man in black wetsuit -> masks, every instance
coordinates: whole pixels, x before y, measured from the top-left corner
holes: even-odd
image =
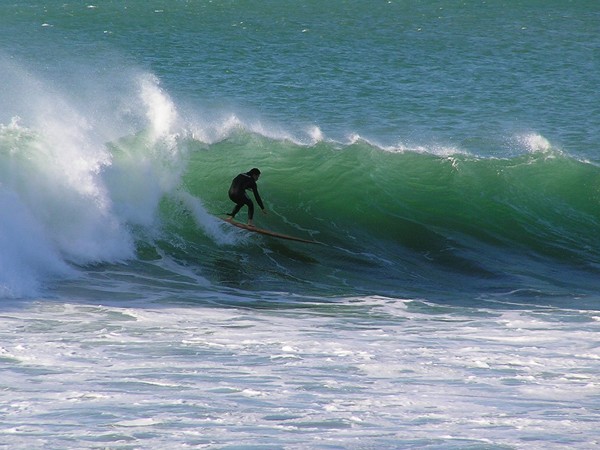
[[[256,181],[259,179],[261,173],[258,168],[252,168],[249,172],[240,174],[233,179],[229,192],[229,198],[236,204],[229,216],[231,221],[245,204],[248,208],[248,225],[253,226],[254,205],[252,201],[248,196],[245,191],[249,189],[252,189],[255,198],[263,213],[267,214],[261,198],[258,192]]]

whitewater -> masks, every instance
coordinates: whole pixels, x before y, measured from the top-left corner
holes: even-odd
[[[2,441],[11,448],[551,448],[593,448],[597,443],[598,356],[594,341],[598,331],[598,314],[542,308],[499,311],[493,308],[462,308],[441,306],[421,301],[378,297],[344,298],[326,303],[321,299],[262,294],[259,300],[234,292],[181,301],[161,298],[157,303],[120,300],[116,306],[47,301],[5,306],[2,313],[3,414]]]
[[[247,2],[180,1],[71,3],[23,1],[0,5],[0,391],[0,447],[23,449],[127,449],[198,448],[221,449],[591,449],[600,446],[600,315],[599,311],[600,239],[600,131],[597,126],[599,66],[596,4],[493,2]],[[254,167],[262,169],[259,188],[269,214],[254,217],[260,227],[317,241],[320,245],[284,241],[236,229],[218,218],[232,208],[226,192],[233,177]]]

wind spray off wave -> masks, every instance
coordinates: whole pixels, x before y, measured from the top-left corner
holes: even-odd
[[[0,199],[3,209],[2,233],[3,245],[0,284],[4,296],[33,295],[44,281],[73,273],[72,265],[121,261],[135,256],[133,227],[150,227],[155,223],[158,204],[163,194],[177,187],[183,164],[175,128],[177,116],[173,105],[152,76],[142,75],[130,80],[130,96],[139,96],[133,111],[130,102],[126,112],[98,116],[90,115],[91,106],[71,101],[72,93],[62,93],[49,81],[41,80],[14,64],[5,64],[3,80],[10,88],[3,99],[5,117],[14,111],[8,122],[0,123]],[[131,127],[132,123],[142,127],[136,134],[114,141],[114,134]],[[94,90],[110,92],[110,85],[98,86]],[[114,125],[105,122],[115,116]],[[124,117],[129,123],[118,122]],[[84,88],[76,85],[70,89]],[[89,98],[89,91],[82,96]]]

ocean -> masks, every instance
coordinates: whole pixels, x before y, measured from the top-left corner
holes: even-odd
[[[0,445],[8,449],[565,449],[591,449],[600,446],[600,8],[597,1],[477,0],[294,0],[10,0],[0,4]],[[311,240],[319,244],[286,241],[238,229],[220,220],[233,206],[226,193],[233,177],[254,167],[262,171],[258,186],[268,214],[255,214],[256,226]],[[247,221],[245,207],[235,219]]]

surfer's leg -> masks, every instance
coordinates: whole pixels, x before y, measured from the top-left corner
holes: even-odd
[[[231,200],[231,201],[235,203],[235,205],[231,213],[227,215],[229,215],[232,220],[235,216],[245,204],[246,196],[242,197],[237,196],[233,195],[230,191],[229,196]]]
[[[233,210],[230,215],[232,220],[239,211],[245,204],[248,208],[248,224],[253,226],[254,205],[251,199],[246,195],[242,197],[233,197],[230,195],[231,200],[235,202],[236,204]]]
[[[229,217],[230,215],[232,220],[239,211],[243,205],[244,204],[236,204],[232,211],[229,215]]]
[[[245,199],[239,199],[236,201],[234,200],[236,204],[232,211],[229,215],[231,216],[231,218],[232,220],[235,216],[241,209],[245,204],[246,202],[243,200]]]

